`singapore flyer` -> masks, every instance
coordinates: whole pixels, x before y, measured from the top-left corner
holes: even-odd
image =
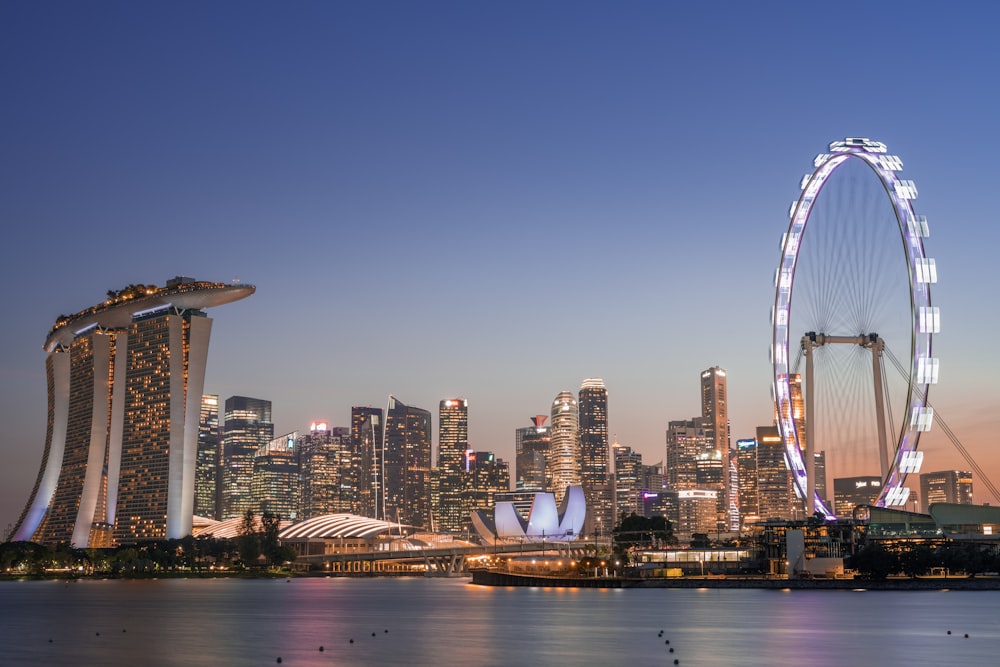
[[[905,506],[909,497],[906,475],[919,472],[922,456],[917,447],[921,434],[931,428],[934,412],[927,402],[929,387],[938,380],[938,360],[932,356],[932,337],[940,328],[939,309],[931,303],[931,286],[938,279],[935,261],[925,255],[924,240],[929,234],[927,219],[914,213],[917,185],[901,178],[902,159],[889,153],[885,144],[865,138],[849,138],[834,142],[813,161],[813,170],[801,179],[799,196],[791,206],[789,224],[781,242],[781,256],[775,275],[771,355],[776,419],[796,493],[803,500],[808,517],[817,512],[830,520],[845,511],[834,506],[826,490],[825,470],[837,477],[869,475],[880,479],[875,506]],[[817,480],[817,459],[823,472]]]

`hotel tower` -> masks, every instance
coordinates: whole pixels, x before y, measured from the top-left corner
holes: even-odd
[[[120,291],[108,291],[106,300],[73,315],[59,317],[45,342],[48,401],[47,433],[40,471],[28,502],[16,526],[13,540],[28,540],[47,544],[68,543],[75,547],[102,547],[145,540],[183,537],[191,533],[194,505],[199,423],[211,322],[203,310],[247,297],[256,291],[251,285],[211,283],[178,277],[168,281],[165,287],[133,284]]]

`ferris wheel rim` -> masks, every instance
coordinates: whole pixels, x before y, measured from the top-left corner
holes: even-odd
[[[885,144],[867,139],[848,138],[829,144],[829,152],[818,155],[813,162],[814,170],[802,179],[800,195],[791,208],[789,224],[781,243],[781,255],[775,277],[775,299],[772,311],[772,343],[773,393],[778,427],[795,487],[803,499],[807,496],[806,469],[792,411],[791,390],[789,319],[801,238],[812,214],[813,205],[828,180],[838,168],[856,158],[869,167],[879,180],[891,203],[906,256],[910,302],[910,352],[905,415],[899,433],[895,438],[889,471],[875,505],[904,505],[908,491],[903,485],[908,473],[918,472],[921,454],[917,454],[920,433],[929,429],[934,414],[927,404],[928,387],[936,381],[937,361],[931,356],[933,334],[938,332],[939,314],[931,304],[930,285],[936,282],[936,264],[925,255],[923,240],[927,235],[926,219],[915,214],[911,202],[918,195],[914,183],[897,177],[903,166],[898,157],[888,154]],[[817,491],[814,496],[815,508],[829,519],[836,516]]]

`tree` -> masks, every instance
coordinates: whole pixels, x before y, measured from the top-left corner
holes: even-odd
[[[876,580],[883,580],[890,574],[898,570],[898,559],[896,555],[888,551],[878,543],[869,543],[849,558],[849,564],[854,569],[864,578]]]
[[[917,577],[927,574],[935,564],[937,560],[933,550],[927,544],[913,544],[899,553],[899,569],[910,577]]]
[[[237,539],[237,546],[240,558],[244,565],[256,565],[258,557],[261,555],[261,543],[256,520],[253,510],[248,508],[245,513],[241,522]]]
[[[276,562],[283,562],[278,560],[280,547],[278,537],[280,526],[280,516],[267,511],[263,511],[261,518],[261,532],[260,536],[261,546],[261,550],[265,556],[269,564],[273,565]]]
[[[633,513],[622,519],[613,531],[613,537],[616,550],[622,551],[633,548],[655,548],[678,543],[673,533],[672,524],[662,516],[650,517],[644,517]]]

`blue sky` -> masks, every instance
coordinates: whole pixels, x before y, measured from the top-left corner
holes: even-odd
[[[927,252],[938,261],[943,330],[934,343],[943,371],[931,399],[982,466],[1000,478],[1000,457],[995,456],[998,363],[983,351],[1000,324],[992,293],[998,232],[993,199],[1000,99],[995,82],[1000,60],[993,33],[1000,11],[993,3],[835,3],[292,3],[10,3],[0,5],[0,220],[4,231],[0,283],[8,314],[0,348],[1,423],[0,528],[16,521],[36,476],[44,444],[46,409],[43,341],[56,316],[92,305],[109,289],[181,276],[257,284],[253,298],[216,309],[206,390],[270,398],[279,432],[305,428],[315,418],[346,426],[351,404],[383,405],[387,394],[435,412],[442,397],[464,396],[470,401],[470,443],[513,461],[513,432],[586,377],[604,377],[610,391],[610,430],[652,462],[662,458],[666,422],[698,414],[698,372],[715,364],[727,368],[734,439],[771,420],[767,353],[773,272],[798,180],[830,140],[863,135],[886,142],[921,190],[915,208],[931,220]],[[942,437],[925,438],[926,470],[965,466]]]

